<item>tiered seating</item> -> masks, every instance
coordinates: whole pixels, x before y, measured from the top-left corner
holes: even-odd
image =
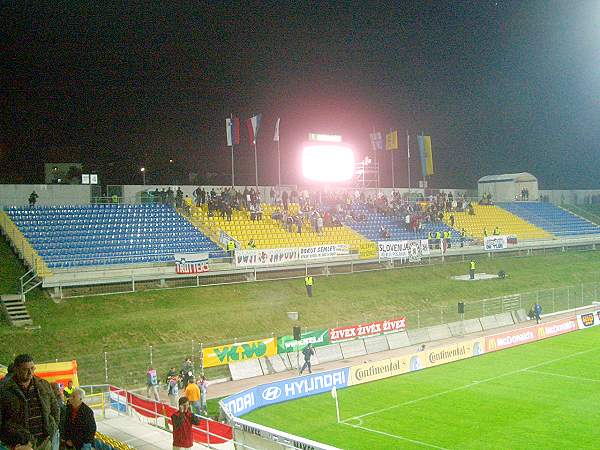
[[[234,210],[230,222],[217,213],[212,217],[208,216],[206,205],[193,208],[193,221],[199,221],[213,232],[218,234],[218,230],[223,230],[239,242],[244,249],[248,248],[248,240],[253,239],[257,248],[272,248],[303,247],[327,244],[349,244],[351,249],[360,251],[361,257],[373,257],[376,253],[376,245],[346,226],[336,227],[325,227],[322,234],[318,234],[311,228],[310,223],[305,221],[302,228],[302,233],[290,232],[278,221],[271,218],[271,214],[276,210],[274,206],[267,204],[260,204],[263,211],[263,219],[252,221],[249,212],[244,210],[240,211]],[[289,214],[296,214],[298,210],[298,204],[289,204]]]
[[[380,235],[380,227],[383,225],[390,233],[390,237],[385,240],[403,240],[426,239],[431,231],[434,235],[438,231],[442,232],[449,231],[452,233],[451,242],[453,246],[458,244],[460,240],[459,234],[457,230],[440,221],[436,222],[423,222],[421,229],[416,232],[406,229],[404,222],[404,218],[399,216],[388,216],[378,213],[370,213],[367,209],[365,205],[354,205],[354,211],[358,214],[364,214],[366,220],[358,222],[352,220],[348,221],[348,225],[358,232],[370,239],[375,241],[379,241],[383,240]]]
[[[550,203],[524,202],[515,202],[511,203],[503,203],[499,205],[506,210],[557,236],[572,236],[588,234],[596,234],[600,233],[600,227],[587,220],[573,214]]]
[[[549,239],[553,236],[544,230],[501,208],[493,205],[483,205],[473,204],[475,215],[470,215],[466,212],[459,212],[445,213],[444,218],[445,222],[449,224],[451,215],[454,215],[454,228],[458,230],[464,229],[468,235],[478,239],[483,240],[484,234],[482,230],[487,229],[488,235],[492,234],[495,227],[499,228],[500,234],[505,235],[516,235],[519,240],[539,239],[544,238]]]
[[[167,205],[134,205],[101,204],[97,205],[39,207],[34,208],[18,207],[9,207],[6,212],[50,268],[64,268],[87,265],[126,264],[173,261],[173,253],[208,252],[211,257],[224,256],[223,250]]]

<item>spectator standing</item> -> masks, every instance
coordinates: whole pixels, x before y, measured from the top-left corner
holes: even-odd
[[[207,387],[208,385],[206,377],[202,375],[198,383],[201,393],[201,401],[202,411],[204,415],[208,415],[207,402]]]
[[[149,367],[147,373],[147,398],[153,398],[157,401],[161,401],[160,400],[158,389],[158,378],[156,370],[152,367]]]
[[[20,432],[25,433],[37,450],[51,450],[51,440],[58,428],[58,424],[60,419],[58,405],[50,384],[46,381],[34,376],[35,366],[32,356],[25,354],[21,354],[16,357],[13,364],[13,377],[6,382],[0,392],[0,415],[1,421],[0,440],[4,440],[12,434]]]
[[[302,351],[302,352],[304,356],[304,361],[305,361],[299,373],[301,376],[305,369],[308,369],[309,374],[313,373],[312,372],[311,365],[311,359],[315,352],[313,348],[312,343],[309,343]]]
[[[187,357],[182,366],[181,372],[182,378],[182,387],[185,388],[188,384],[193,376],[193,365],[191,359],[191,357]]]
[[[173,450],[187,449],[191,449],[193,445],[192,425],[197,425],[201,421],[191,412],[189,400],[184,396],[179,399],[179,406],[178,411],[171,416],[173,427]]]
[[[55,433],[52,440],[52,450],[59,450],[60,446],[61,440],[60,436],[64,433],[64,426],[66,422],[66,407],[63,390],[61,390],[59,384],[54,381],[51,386],[55,395],[59,410],[59,424],[58,428]]]
[[[193,376],[185,389],[185,396],[191,404],[194,414],[200,414],[201,410],[201,406],[200,399],[201,396],[200,389],[195,382],[195,378]]]
[[[30,207],[34,207],[36,203],[39,196],[38,195],[35,190],[30,194],[29,199],[29,205]]]
[[[176,193],[175,201],[176,207],[177,208],[182,208],[183,206],[183,199],[184,197],[183,192],[180,187],[178,187]]]
[[[78,450],[92,450],[96,431],[96,424],[93,411],[89,406],[84,403],[85,397],[85,391],[78,387],[74,391],[68,402],[66,413],[65,429],[63,439],[65,441],[67,450],[70,448]]]
[[[536,302],[533,309],[534,311],[536,322],[537,323],[539,324],[541,322],[541,318],[542,308],[540,304]]]
[[[179,388],[178,384],[179,382],[179,378],[177,374],[176,374],[169,377],[167,381],[167,391],[170,403],[172,407],[177,407],[177,401],[179,394]]]

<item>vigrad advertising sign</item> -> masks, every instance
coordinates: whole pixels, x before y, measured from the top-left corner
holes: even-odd
[[[174,253],[175,263],[175,270],[177,274],[194,274],[203,273],[209,271],[209,253]]]
[[[276,338],[266,338],[266,339],[230,344],[219,346],[204,348],[202,353],[203,361],[203,367],[211,367],[221,365],[268,356],[274,356],[277,352]]]
[[[406,317],[400,317],[394,319],[379,321],[357,325],[333,328],[329,330],[329,339],[332,343],[350,339],[354,339],[363,337],[374,336],[385,333],[398,332],[406,329]]]

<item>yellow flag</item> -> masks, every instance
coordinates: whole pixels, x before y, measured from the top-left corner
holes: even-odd
[[[397,130],[395,130],[391,132],[386,134],[386,150],[394,150],[398,149],[398,134]]]
[[[426,175],[429,176],[434,174],[433,159],[432,154],[431,141],[431,137],[429,136],[425,136],[423,137],[424,143],[424,149],[426,161]]]

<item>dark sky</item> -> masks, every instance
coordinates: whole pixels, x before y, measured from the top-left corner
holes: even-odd
[[[209,173],[222,174],[207,181],[226,183],[229,179],[230,153],[226,146],[224,119],[232,113],[245,119],[258,112],[264,115],[258,142],[260,184],[276,183],[276,146],[272,139],[275,120],[280,116],[283,182],[299,182],[299,147],[309,131],[341,134],[363,156],[370,151],[368,132],[395,127],[403,134],[431,134],[436,172],[430,183],[435,187],[473,187],[477,179],[485,174],[528,171],[539,177],[541,188],[600,188],[600,1],[480,1],[447,2],[242,2],[246,5],[218,2],[128,2],[55,2],[4,2],[1,7],[0,156],[2,182],[41,182],[43,162],[84,162],[85,171],[98,171],[106,184],[141,183],[139,167],[148,168],[148,183],[163,181],[170,158],[185,172],[198,172],[206,180]],[[236,149],[236,178],[240,184],[254,182],[253,156],[244,126],[241,146]],[[405,138],[395,160],[397,186],[407,187]],[[390,153],[381,153],[383,183],[390,185]],[[413,147],[413,187],[419,176]]]

